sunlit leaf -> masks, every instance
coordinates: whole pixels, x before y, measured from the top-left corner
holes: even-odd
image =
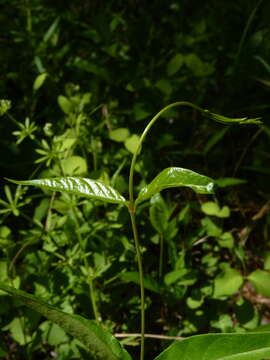
[[[124,143],[127,150],[131,152],[133,155],[136,152],[139,145],[140,140],[139,136],[134,134],[130,137],[126,139]]]
[[[237,292],[240,287],[243,283],[243,278],[241,274],[236,270],[231,268],[227,268],[220,274],[214,279],[214,292],[213,297],[216,298],[220,298],[230,296]]]
[[[42,86],[48,75],[47,73],[41,73],[43,74],[39,74],[36,78],[33,85],[33,90],[36,91]]]
[[[158,356],[154,360],[215,360],[260,360],[270,357],[270,332],[266,333],[248,333],[242,334],[238,333],[228,334],[212,334],[193,336],[175,343],[170,346]]]
[[[71,156],[60,161],[65,175],[73,175],[77,176],[84,175],[87,171],[87,164],[86,160],[82,157],[74,155],[75,156]]]
[[[8,179],[7,180],[17,184],[24,185],[35,186],[43,188],[48,190],[64,192],[81,196],[95,199],[107,202],[114,203],[125,204],[126,200],[114,188],[99,181],[93,180],[87,178],[67,177],[55,177],[57,178],[41,179],[35,179],[31,180],[19,181]]]
[[[270,272],[263,270],[257,269],[259,270],[256,270],[250,274],[249,274],[248,278],[254,286],[257,292],[264,296],[269,297],[270,297]]]
[[[206,202],[201,205],[201,208],[204,213],[211,216],[216,216],[221,218],[225,218],[230,216],[230,210],[228,206],[223,206],[221,209],[217,203],[210,201],[208,202]]]
[[[112,130],[109,134],[109,138],[117,142],[124,142],[130,135],[129,129],[127,128],[119,128]]]
[[[205,194],[213,194],[214,181],[208,177],[199,174],[193,171],[187,169],[175,167],[169,167],[171,168],[164,169],[161,173],[157,175],[151,183],[143,188],[142,188],[136,201],[137,204],[151,197],[157,193],[164,189],[178,187],[188,187],[194,190],[195,192]]]
[[[73,105],[70,100],[66,97],[62,95],[59,95],[57,99],[59,105],[62,110],[65,114],[67,114],[71,113],[73,109]]]
[[[38,297],[16,289],[2,283],[0,283],[0,288],[13,296],[14,296],[24,304],[33,310],[38,312],[64,329],[69,334],[73,336],[84,344],[93,358],[103,360],[131,360],[131,359],[127,352],[123,349],[119,343],[110,333],[106,331],[93,320],[88,320],[78,315],[67,314],[55,307],[48,304]]]

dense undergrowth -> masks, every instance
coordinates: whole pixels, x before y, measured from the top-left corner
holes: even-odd
[[[270,73],[269,4],[265,1],[206,1],[200,7],[196,1],[126,1],[124,5],[117,1],[75,3],[71,1],[2,1],[0,17],[1,99],[11,99],[11,107],[0,119],[1,176],[16,179],[63,176],[86,176],[112,186],[123,194],[128,194],[128,175],[131,158],[138,144],[138,136],[151,116],[170,102],[184,99],[229,116],[261,116],[264,120],[264,126],[226,126],[210,123],[194,110],[181,108],[168,111],[153,129],[135,168],[135,187],[137,192],[167,166],[187,167],[216,179],[216,191],[214,196],[196,194],[187,189],[166,190],[138,208],[138,226],[141,239],[145,271],[147,333],[171,336],[187,336],[200,333],[250,331],[270,322],[269,173],[269,145],[270,128],[268,124]],[[138,333],[140,326],[139,278],[134,260],[135,252],[128,215],[122,207],[51,192],[11,185],[2,179],[0,207],[0,280],[41,297],[65,311],[100,320],[113,334]],[[1,293],[0,300],[1,330],[0,357],[4,359],[86,359],[83,348],[60,328]],[[146,358],[152,358],[172,342],[166,339],[146,338]],[[139,350],[137,336],[122,340],[136,359]],[[2,101],[1,108],[10,104]]]

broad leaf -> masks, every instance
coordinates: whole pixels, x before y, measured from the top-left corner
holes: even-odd
[[[57,308],[46,303],[38,297],[29,294],[25,292],[11,287],[0,282],[0,288],[24,303],[27,306],[33,310],[38,312],[64,329],[69,334],[73,336],[84,344],[93,358],[103,360],[131,360],[131,358],[127,352],[123,349],[117,340],[110,333],[106,331],[93,320],[88,320],[78,315],[67,314]]]
[[[270,297],[270,273],[267,271],[257,269],[259,270],[256,270],[250,274],[249,274],[248,278],[254,286],[257,292],[264,296],[269,297]]]
[[[119,142],[124,142],[130,135],[129,129],[127,128],[119,128],[112,130],[109,134],[109,138],[114,141]]]
[[[116,203],[125,204],[126,200],[113,188],[99,181],[93,180],[87,178],[67,177],[56,177],[58,178],[40,179],[28,180],[22,181],[18,181],[6,179],[14,183],[22,185],[31,185],[54,191],[66,192],[68,193],[112,203]]]
[[[176,187],[188,187],[194,190],[195,192],[205,194],[209,194],[213,193],[214,181],[208,177],[199,174],[193,171],[187,169],[175,167],[165,168],[160,174],[157,175],[151,183],[143,188],[140,192],[138,197],[136,201],[137,204],[151,197],[157,193],[164,189]]]
[[[213,360],[261,360],[270,357],[270,332],[266,333],[248,333],[242,334],[238,333],[228,334],[212,334],[193,336],[181,341],[175,343],[170,346],[158,356],[154,360]]]
[[[229,267],[226,269],[214,279],[214,292],[213,297],[216,298],[221,298],[229,296],[231,296],[235,293],[236,293],[243,283],[243,278],[241,274],[236,270],[232,268]]]

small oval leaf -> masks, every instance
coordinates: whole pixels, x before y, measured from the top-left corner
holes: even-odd
[[[66,313],[55,307],[48,304],[38,297],[16,289],[0,282],[0,289],[15,297],[31,309],[38,312],[64,329],[65,331],[79,340],[86,346],[89,352],[95,359],[105,360],[131,360],[131,358],[127,352],[123,349],[119,343],[110,333],[105,330],[94,321],[80,316]]]
[[[127,128],[119,128],[112,130],[109,134],[109,138],[114,141],[119,142],[124,142],[130,135],[129,129]]]
[[[155,194],[159,192],[164,189],[176,187],[188,187],[194,190],[195,192],[205,194],[212,194],[213,192],[214,183],[212,179],[208,177],[199,174],[193,171],[187,169],[175,167],[165,168],[160,174],[158,174],[150,184],[146,186],[141,190],[137,199],[135,204],[137,204],[151,197]]]
[[[238,291],[238,289],[242,286],[243,282],[243,278],[241,274],[236,270],[232,268],[228,267],[230,268],[225,269],[225,271],[218,275],[214,280],[214,291],[213,298],[217,299],[226,297],[231,296]]]
[[[211,360],[260,360],[270,357],[270,332],[266,333],[249,333],[241,334],[237,333],[229,334],[212,334],[192,336],[188,338],[175,343],[170,346],[153,360],[174,360],[178,359],[185,360],[200,360],[204,359]]]
[[[72,112],[73,106],[70,100],[66,97],[62,95],[59,95],[57,99],[58,103],[58,104],[64,113],[68,115],[68,114]]]
[[[39,74],[36,78],[33,85],[33,90],[36,91],[40,88],[41,88],[41,87],[45,81],[48,75],[47,73],[41,73],[43,74]]]
[[[125,198],[116,190],[110,186],[98,181],[86,178],[72,177],[55,177],[57,178],[37,179],[21,181],[6,179],[18,185],[36,186],[54,191],[59,191],[99,200],[111,203],[125,204],[126,202]]]

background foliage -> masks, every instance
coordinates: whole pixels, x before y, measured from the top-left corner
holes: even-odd
[[[217,179],[216,196],[196,195],[189,190],[174,190],[151,199],[149,211],[148,203],[139,207],[139,230],[144,250],[147,296],[146,324],[148,333],[184,336],[198,333],[248,331],[269,323],[270,273],[269,224],[269,139],[270,33],[269,24],[270,4],[264,0],[212,1],[157,1],[88,1],[80,4],[73,1],[1,0],[0,27],[1,99],[11,99],[12,108],[0,118],[1,176],[17,179],[67,175],[86,176],[114,186],[122,193],[126,194],[129,164],[140,134],[149,118],[171,101],[187,100],[216,112],[231,116],[263,116],[265,125],[261,127],[227,127],[207,121],[193,110],[181,109],[168,112],[154,129],[146,143],[136,170],[137,191],[167,166],[187,167]],[[93,279],[97,304],[96,313],[110,331],[116,333],[135,332],[139,327],[138,275],[134,261],[134,250],[128,216],[122,208],[49,192],[22,188],[2,181],[0,208],[0,278],[45,299],[65,311],[79,313],[90,318],[94,317],[87,278]],[[56,326],[1,293],[0,300],[1,329],[0,356],[4,359],[72,359],[85,358],[83,347]],[[169,343],[148,339],[146,351],[149,359],[158,354]],[[137,339],[126,340],[130,353],[138,354]],[[163,265],[159,259],[160,243],[164,243]]]

